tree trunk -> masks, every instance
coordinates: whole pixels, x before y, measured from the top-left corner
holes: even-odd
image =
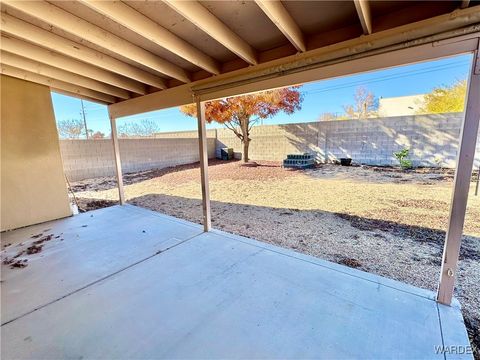
[[[242,157],[243,163],[247,163],[249,161],[249,157],[248,153],[250,140],[249,135],[248,126],[249,128],[249,120],[248,118],[244,118],[240,121],[243,140],[242,138],[243,146],[243,155]]]
[[[243,142],[243,156],[242,158],[244,163],[247,163],[249,159],[248,155],[249,147],[249,140]]]

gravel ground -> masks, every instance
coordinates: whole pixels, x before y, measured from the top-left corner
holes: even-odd
[[[406,173],[393,168],[324,166],[306,171],[285,170],[274,163],[262,163],[257,167],[243,167],[237,162],[213,162],[209,168],[213,227],[253,238],[405,282],[423,288],[435,290],[439,274],[453,178],[452,170],[419,169]],[[201,218],[201,208],[198,163],[174,168],[131,174],[125,177],[127,199],[130,203],[198,223]],[[480,197],[473,196],[472,182],[458,273],[456,296],[462,304],[465,318],[472,340],[480,346]],[[103,178],[78,182],[72,185],[81,202],[80,207],[88,205],[92,199],[112,200],[117,197],[114,178]]]

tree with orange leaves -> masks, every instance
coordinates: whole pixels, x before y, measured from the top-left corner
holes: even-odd
[[[248,162],[249,158],[248,149],[251,141],[250,134],[251,129],[261,119],[265,119],[273,116],[282,111],[288,114],[291,114],[300,109],[303,98],[298,86],[266,91],[248,95],[238,96],[207,102],[205,108],[206,121],[210,123],[214,121],[223,124],[235,134],[241,141],[243,145],[243,162]],[[180,110],[185,114],[189,116],[196,117],[196,104],[190,104],[181,107]]]

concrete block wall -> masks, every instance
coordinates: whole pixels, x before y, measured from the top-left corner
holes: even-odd
[[[255,126],[251,133],[250,156],[252,160],[282,161],[289,153],[315,153],[318,162],[338,160],[343,157],[350,157],[357,163],[376,165],[396,165],[397,161],[392,154],[406,147],[410,149],[410,158],[415,166],[454,167],[458,148],[458,141],[463,113],[395,117],[361,120],[344,120],[277,125]],[[196,131],[161,133],[155,138],[120,139],[120,149],[123,169],[125,173],[190,163],[198,161],[198,135]],[[113,152],[111,140],[104,140],[61,140],[60,145],[65,171],[70,181],[96,177],[115,175]],[[243,147],[239,139],[228,129],[207,130],[209,158],[215,157],[215,148],[230,147],[238,154],[242,153]],[[480,140],[477,145],[475,167],[480,166]]]
[[[325,145],[329,160],[334,160],[344,157],[350,157],[359,163],[375,165],[392,165],[397,163],[393,153],[404,148],[410,148],[410,158],[415,166],[431,166],[454,167],[458,145],[458,140],[462,118],[461,114],[410,116],[375,119],[364,121],[360,120],[350,121],[335,121],[321,124],[326,128],[327,140]]]
[[[115,169],[112,140],[108,139],[102,139],[100,140],[60,140],[60,146],[65,174],[70,181],[75,181],[90,178],[115,175]]]
[[[288,153],[311,152],[320,153],[322,149],[319,149],[317,144],[318,134],[318,122],[314,123],[289,124],[283,125],[271,125],[257,126],[252,129],[251,134],[252,141],[249,148],[250,158],[254,160],[265,160],[278,161],[283,159]],[[230,129],[217,129],[217,147],[233,147],[235,152],[243,152],[243,146],[240,141]]]
[[[280,125],[258,126],[253,128],[251,133],[250,156],[251,160],[266,160],[281,161],[290,153],[301,153],[308,152],[315,153],[318,162],[338,160],[343,157],[350,157],[357,163],[376,165],[396,165],[397,161],[392,154],[404,148],[410,148],[410,158],[415,166],[454,167],[458,148],[458,140],[463,114],[459,113],[380,118],[365,120],[342,120]],[[235,152],[242,152],[242,146],[240,141],[229,129],[217,129],[217,147],[233,147]],[[480,166],[480,140],[477,146],[475,166]]]
[[[135,172],[184,164],[199,161],[198,138],[173,138],[131,139],[120,139],[119,142],[123,173]],[[61,140],[60,145],[65,173],[70,181],[75,181],[83,179],[115,175],[115,169],[112,142],[109,138],[100,140]],[[215,138],[211,137],[208,140],[208,154],[212,159],[215,155]]]

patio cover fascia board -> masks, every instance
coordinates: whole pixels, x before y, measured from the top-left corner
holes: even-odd
[[[384,49],[379,53],[375,51],[357,56],[349,56],[343,59],[328,61],[321,64],[305,65],[282,71],[260,75],[252,78],[242,79],[224,84],[220,84],[205,88],[201,87],[197,88],[193,87],[191,91],[203,101],[208,101],[230,96],[252,93],[258,91],[300,84],[372,71],[445,57],[475,51],[480,32],[472,34],[473,38],[459,42],[447,43],[435,42],[398,50]]]
[[[280,65],[278,72],[268,71],[264,73],[260,72],[249,77],[241,77],[222,82],[210,83],[211,87],[203,86],[184,85],[148,95],[109,105],[110,112],[113,117],[117,118],[189,104],[194,102],[195,94],[203,101],[208,101],[226,97],[240,95],[265,90],[350,75],[357,73],[372,71],[418,62],[456,55],[471,52],[476,49],[477,37],[480,37],[480,33],[475,33],[473,39],[441,45],[435,42],[410,48],[391,51],[374,55],[370,53],[356,56],[352,56],[342,60],[333,60],[322,64],[308,65],[282,70]]]
[[[200,95],[202,101],[211,100],[218,98],[302,83],[378,69],[441,57],[475,50],[471,48],[457,52],[454,48],[450,54],[446,48],[437,52],[433,49],[437,41],[480,32],[480,11],[475,8],[466,8],[452,13],[405,25],[301,53],[212,77],[193,82],[109,105],[111,115],[116,118],[188,104],[193,102],[194,94]],[[354,63],[348,64],[349,71],[340,72],[340,66],[335,67],[336,71],[326,72],[326,67],[380,54],[385,52],[389,65],[376,63],[369,67],[361,68],[356,68]],[[398,61],[392,56],[388,56],[392,51],[411,48],[424,44],[431,44],[432,49],[422,48],[422,54],[417,50],[413,50],[411,58]],[[311,73],[306,75],[305,71],[307,66],[318,68],[317,75]],[[238,82],[252,80],[255,85],[243,86]],[[274,76],[276,80],[260,81],[260,77]],[[215,92],[218,87],[228,87],[228,91]],[[285,73],[297,71],[295,76]]]

